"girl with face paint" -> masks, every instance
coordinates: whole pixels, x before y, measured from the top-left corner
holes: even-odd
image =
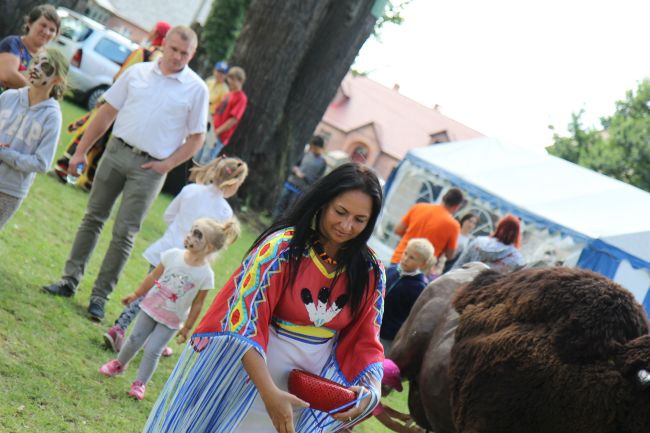
[[[123,372],[140,349],[144,346],[144,353],[135,379],[128,394],[140,401],[144,398],[146,384],[153,375],[163,350],[176,333],[179,345],[185,342],[201,311],[208,290],[214,288],[214,275],[210,265],[210,260],[215,253],[233,243],[239,235],[240,231],[239,223],[234,219],[223,224],[208,218],[203,218],[194,222],[184,241],[185,249],[172,248],[161,255],[161,262],[144,280],[137,290],[122,299],[123,304],[128,305],[144,296],[134,329],[119,352],[118,357],[104,364],[99,370],[104,376],[111,377]]]
[[[44,50],[32,59],[28,72],[29,86],[19,89],[11,89],[0,94],[0,230],[16,211],[27,194],[37,172],[46,172],[52,162],[61,127],[61,111],[57,99],[62,97],[69,63],[59,51],[49,48]]]
[[[184,246],[185,236],[190,230],[194,221],[200,218],[212,218],[219,222],[225,222],[233,218],[233,212],[226,199],[234,196],[248,175],[248,165],[239,158],[231,157],[221,157],[194,171],[196,178],[196,183],[185,186],[166,209],[163,217],[168,226],[163,236],[146,249],[143,255],[153,270],[160,262],[162,253],[171,248],[180,248]],[[111,328],[106,331],[104,338],[107,347],[119,352],[123,344],[126,330],[139,311],[140,299],[130,303],[124,309]],[[163,356],[169,356],[173,353],[171,347],[166,347],[163,352]]]

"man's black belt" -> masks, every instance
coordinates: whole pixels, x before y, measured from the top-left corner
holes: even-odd
[[[161,160],[158,158],[156,158],[152,156],[147,152],[137,148],[124,141],[123,139],[114,136],[115,139],[123,145],[128,148],[135,154],[156,160]]]

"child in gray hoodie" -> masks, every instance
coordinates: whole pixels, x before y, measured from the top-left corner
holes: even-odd
[[[57,101],[62,96],[69,63],[60,52],[48,47],[34,56],[30,65],[28,79],[30,85],[21,89],[4,91],[0,96],[0,231],[15,212],[27,194],[37,172],[46,172],[53,159],[61,128],[62,118],[60,107]]]

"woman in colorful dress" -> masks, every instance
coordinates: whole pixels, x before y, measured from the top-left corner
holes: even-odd
[[[144,430],[146,432],[297,433],[339,431],[369,415],[380,399],[383,353],[378,337],[383,309],[384,274],[381,264],[366,244],[372,232],[382,204],[382,192],[375,173],[358,164],[350,163],[339,167],[313,185],[286,216],[264,231],[253,244],[248,254],[215,299],[186,348],[153,409]],[[333,415],[306,408],[308,404],[288,392],[288,375],[294,369],[301,369],[334,381],[354,391],[360,399],[356,405]]]
[[[27,71],[32,58],[49,42],[58,34],[60,27],[60,19],[54,7],[46,3],[33,8],[25,18],[25,36],[11,35],[0,40],[0,94],[4,90],[11,88],[16,89],[28,86]]]

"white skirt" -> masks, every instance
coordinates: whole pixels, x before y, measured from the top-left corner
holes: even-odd
[[[267,365],[274,383],[282,390],[287,391],[289,373],[296,368],[316,374],[320,374],[331,354],[334,338],[329,339],[326,343],[319,344],[312,344],[299,341],[284,335],[279,335],[272,325],[269,331],[269,340],[267,348]],[[258,394],[249,411],[235,432],[240,433],[277,433],[275,429],[259,394]],[[294,408],[294,422],[300,414],[303,408]]]

